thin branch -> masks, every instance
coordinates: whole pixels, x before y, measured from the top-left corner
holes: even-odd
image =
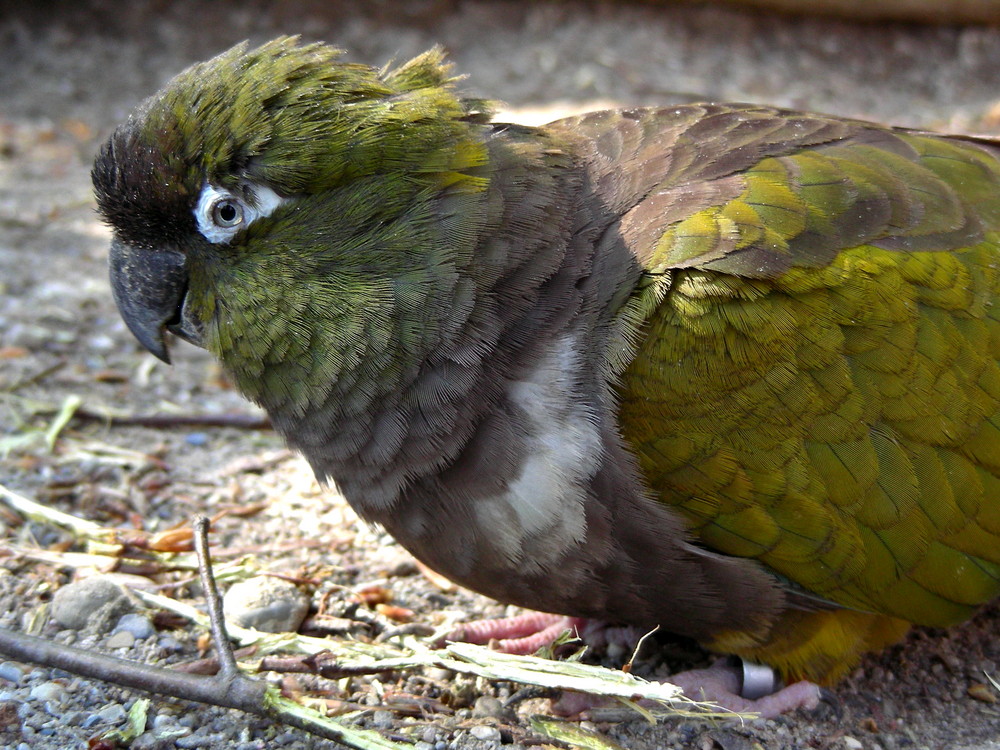
[[[209,615],[211,630],[220,666],[219,675],[228,680],[234,680],[243,677],[237,665],[226,629],[221,600],[212,571],[208,539],[208,530],[211,522],[207,517],[199,515],[194,520],[195,533],[194,538],[200,576]]]
[[[344,725],[288,700],[264,683],[239,674],[237,679],[221,679],[217,676],[206,677],[144,664],[57,643],[31,635],[0,628],[0,653],[17,660],[59,669],[82,676],[152,693],[241,711],[296,727],[312,734],[337,741],[357,750],[400,750],[400,746],[374,732]]]
[[[50,640],[18,632],[0,628],[0,651],[10,658],[63,670],[79,675],[126,687],[218,706],[234,708],[260,715],[266,715],[262,710],[266,686],[261,683],[235,685],[233,690],[222,691],[217,680],[145,664],[57,643]]]

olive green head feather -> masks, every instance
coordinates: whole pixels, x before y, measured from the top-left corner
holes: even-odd
[[[282,37],[252,50],[242,43],[212,59],[188,68],[142,105],[113,135],[98,155],[93,174],[100,210],[117,229],[134,229],[141,244],[156,243],[190,229],[172,222],[192,209],[204,182],[231,188],[245,181],[266,184],[281,195],[316,192],[359,177],[401,170],[449,176],[480,165],[485,158],[482,145],[468,140],[466,122],[488,119],[488,105],[481,100],[459,99],[452,88],[455,79],[437,47],[390,71],[341,61],[341,50],[322,44],[298,45],[295,37]],[[153,203],[159,216],[149,216]]]
[[[339,49],[285,37],[250,50],[245,43],[179,74],[116,130],[98,154],[92,174],[100,212],[115,232],[110,257],[113,292],[129,328],[152,353],[167,360],[164,329],[214,352],[247,395],[302,411],[324,394],[347,368],[366,367],[370,378],[384,380],[441,331],[427,319],[448,314],[459,269],[470,266],[475,221],[438,223],[434,218],[482,202],[487,184],[486,103],[459,97],[442,51],[436,48],[392,70],[342,62]],[[376,357],[363,352],[385,338],[404,353],[382,347]]]

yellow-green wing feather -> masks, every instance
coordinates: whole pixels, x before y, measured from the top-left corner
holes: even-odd
[[[620,426],[656,495],[682,512],[704,544],[728,554],[753,557],[810,592],[856,610],[937,626],[958,622],[1000,591],[1000,305],[1000,167],[989,144],[861,126],[846,137],[766,156],[727,179],[732,197],[663,222],[636,251],[650,274],[668,280],[668,292],[643,325],[634,358],[621,375]]]

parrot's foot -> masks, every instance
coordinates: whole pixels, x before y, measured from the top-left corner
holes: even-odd
[[[765,718],[773,718],[800,708],[811,710],[816,708],[825,695],[820,687],[805,680],[784,687],[771,668],[742,660],[737,657],[726,657],[718,660],[709,668],[685,671],[671,676],[666,680],[682,688],[686,696],[694,700],[714,702],[726,710],[743,713],[756,713]],[[553,643],[563,632],[570,631],[592,646],[598,647],[628,639],[633,645],[641,634],[634,628],[613,628],[599,621],[538,612],[529,612],[515,617],[475,621],[464,624],[448,635],[447,640],[487,644],[500,651],[511,654],[531,654]],[[552,707],[556,712],[569,717],[600,705],[599,699],[579,693],[565,693]]]
[[[565,630],[579,634],[581,630],[586,629],[588,621],[584,619],[538,612],[529,612],[522,615],[507,618],[479,620],[464,624],[448,635],[446,640],[467,642],[482,645],[489,644],[495,649],[504,653],[522,655],[533,654],[541,648],[551,645]]]
[[[824,697],[822,689],[813,683],[801,681],[789,686],[777,689],[778,682],[769,668],[754,664],[741,665],[739,659],[723,658],[708,668],[687,671],[670,676],[665,680],[681,688],[688,698],[698,701],[710,701],[727,711],[758,714],[763,718],[773,718],[800,708],[814,710]],[[565,692],[553,705],[553,712],[564,716],[578,717],[588,711],[610,704],[611,700],[577,692]],[[658,704],[643,700],[640,705],[655,709]]]
[[[682,688],[686,696],[694,700],[712,701],[727,710],[743,713],[750,712],[759,714],[764,718],[773,718],[800,708],[808,710],[815,710],[823,696],[823,690],[817,685],[807,681],[800,681],[783,688],[779,679],[769,667],[742,661],[738,658],[728,657],[717,660],[710,668],[691,670],[670,676],[667,681]]]

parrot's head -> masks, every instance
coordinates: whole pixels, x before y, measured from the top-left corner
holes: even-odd
[[[167,362],[166,330],[215,353],[246,394],[264,404],[304,412],[338,376],[367,367],[367,378],[386,377],[420,355],[441,332],[428,322],[439,305],[446,305],[471,257],[475,221],[465,227],[441,219],[486,204],[485,102],[458,98],[441,51],[432,50],[391,71],[341,61],[339,51],[323,44],[299,44],[295,38],[280,38],[253,50],[243,44],[183,72],[135,110],[100,149],[92,174],[100,213],[113,230],[110,264],[114,298],[131,331],[150,352]]]

